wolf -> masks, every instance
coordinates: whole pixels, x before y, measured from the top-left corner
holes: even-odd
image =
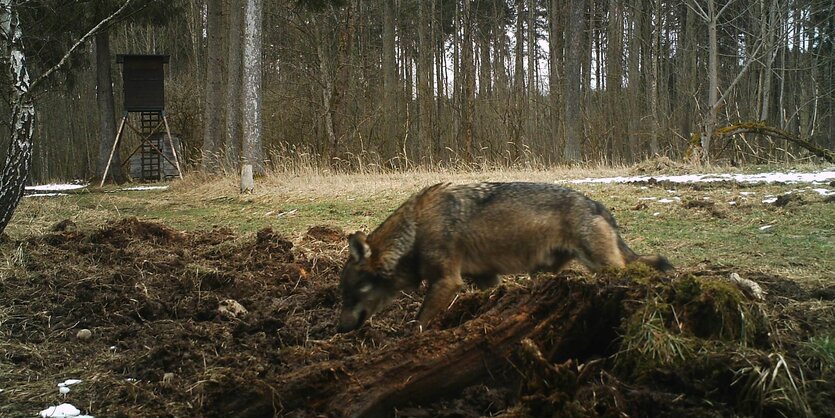
[[[359,328],[366,320],[385,306],[402,290],[416,289],[424,279],[428,284],[428,291],[417,316],[419,325],[424,326],[449,305],[467,278],[482,290],[500,283],[499,275],[516,273],[557,272],[574,258],[594,272],[610,267],[623,268],[627,263],[642,262],[664,273],[674,268],[664,256],[640,256],[630,249],[619,234],[616,221],[604,205],[574,190],[552,184],[520,182],[505,183],[487,182],[461,185],[441,183],[430,186],[410,197],[370,234],[355,232],[348,237],[349,257],[340,274],[342,308],[337,331],[346,332]]]

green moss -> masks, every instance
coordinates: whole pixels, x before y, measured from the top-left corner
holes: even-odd
[[[743,293],[732,282],[714,278],[698,278],[692,275],[688,275],[679,279],[673,283],[670,301],[678,310],[683,329],[696,337],[706,339],[718,339],[730,341],[738,341],[744,344],[761,344],[767,339],[767,321],[761,309],[753,302],[747,299]]]

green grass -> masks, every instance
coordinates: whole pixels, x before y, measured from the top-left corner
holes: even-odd
[[[564,172],[487,173],[441,173],[406,175],[362,175],[271,177],[262,179],[254,195],[237,194],[234,178],[173,182],[169,191],[120,191],[113,187],[54,198],[24,198],[6,232],[16,240],[47,232],[52,224],[70,218],[82,229],[95,229],[107,221],[132,216],[162,223],[179,230],[198,230],[224,226],[242,235],[268,227],[291,237],[301,235],[311,226],[324,224],[341,227],[348,232],[358,229],[372,230],[409,195],[424,186],[444,179],[456,182],[479,180],[525,180],[551,181],[568,177]],[[803,200],[781,208],[761,202],[765,195],[777,195],[805,187],[801,185],[710,186],[698,191],[684,186],[671,193],[664,187],[621,184],[582,184],[573,186],[610,207],[619,223],[625,240],[639,253],[658,253],[666,255],[678,266],[693,266],[703,262],[733,268],[764,270],[804,279],[821,280],[835,276],[835,206],[812,191],[801,192]],[[702,208],[685,208],[682,202],[706,198],[714,202],[720,217]],[[669,198],[679,196],[682,200],[666,204],[640,198]],[[583,171],[577,177],[594,176],[593,172]],[[743,198],[739,192],[756,193]]]

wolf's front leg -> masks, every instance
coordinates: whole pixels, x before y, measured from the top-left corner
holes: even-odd
[[[453,300],[456,294],[464,285],[461,275],[457,273],[453,275],[447,275],[436,281],[430,284],[429,290],[419,311],[417,319],[420,325],[425,328],[433,318],[437,316],[442,311],[448,307]]]

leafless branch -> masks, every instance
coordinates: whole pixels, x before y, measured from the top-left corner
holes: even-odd
[[[123,4],[112,14],[100,22],[79,39],[65,54],[57,64],[50,68],[33,81],[30,86],[30,91],[34,90],[37,85],[63,66],[72,54],[91,37],[95,35],[100,29],[104,27],[121,14],[133,0],[125,0]]]

